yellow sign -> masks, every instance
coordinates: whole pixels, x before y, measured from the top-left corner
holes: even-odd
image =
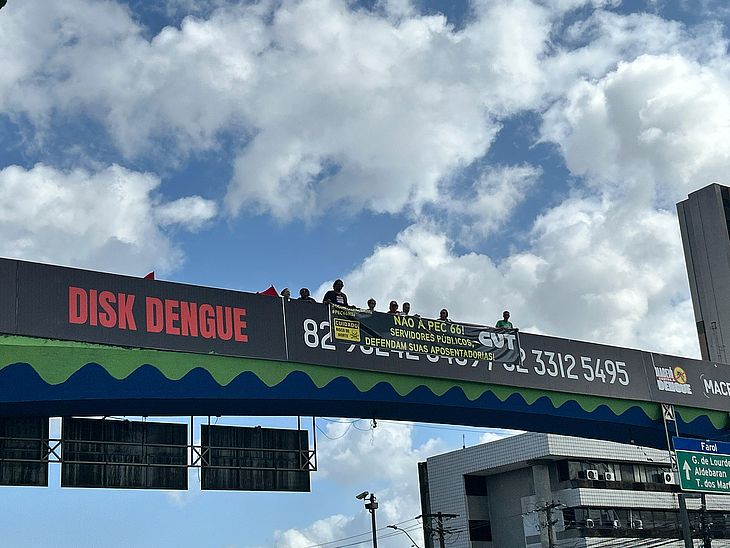
[[[674,367],[673,372],[674,378],[678,384],[686,384],[687,382],[687,375],[685,371],[680,367],[676,366],[678,367]]]
[[[360,333],[360,322],[356,320],[349,320],[338,318],[333,318],[334,337],[339,340],[342,340],[359,343],[361,338]]]

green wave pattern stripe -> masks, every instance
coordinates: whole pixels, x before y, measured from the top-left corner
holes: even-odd
[[[277,385],[294,371],[306,373],[318,388],[322,388],[337,378],[343,377],[349,380],[362,392],[367,392],[380,382],[388,382],[400,396],[405,396],[420,386],[424,386],[440,397],[454,387],[460,388],[469,400],[475,400],[487,392],[494,394],[502,402],[514,394],[520,395],[529,406],[542,397],[547,397],[556,409],[570,402],[576,402],[585,412],[593,412],[603,404],[618,416],[635,407],[639,408],[653,421],[661,418],[661,407],[656,403],[616,399],[496,385],[366,371],[288,362],[190,353],[128,348],[96,344],[16,336],[0,336],[0,370],[13,363],[28,363],[47,384],[60,384],[88,363],[97,363],[118,380],[124,379],[141,366],[147,364],[156,368],[169,380],[179,380],[193,369],[202,367],[223,387],[244,372],[251,372],[270,388]],[[706,415],[717,429],[728,426],[728,416],[724,413],[692,408],[676,408],[684,421],[689,422]]]

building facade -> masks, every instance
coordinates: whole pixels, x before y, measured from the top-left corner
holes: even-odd
[[[677,204],[678,215],[698,335],[703,359],[724,363],[729,363],[726,342],[730,337],[730,287],[730,188],[717,184],[712,184],[688,195],[688,199]]]
[[[440,536],[444,536],[444,545],[454,548],[539,548],[552,546],[566,548],[621,548],[659,546],[682,548],[678,493],[675,474],[671,470],[668,452],[636,446],[549,434],[526,433],[435,456],[420,464],[421,499],[427,548],[440,545]],[[712,547],[730,548],[730,496],[707,495],[704,512],[699,497],[686,500],[695,538],[712,537]]]

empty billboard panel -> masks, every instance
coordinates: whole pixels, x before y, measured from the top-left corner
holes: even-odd
[[[310,478],[308,468],[308,432],[304,430],[294,430],[251,427],[236,427],[212,425],[203,425],[201,435],[201,449],[203,456],[201,470],[202,490],[288,491],[310,492]]]
[[[12,260],[0,259],[0,333],[15,333],[17,329],[17,324],[16,320],[17,314],[17,281],[16,283],[17,262]]]
[[[63,432],[61,486],[68,487],[141,488],[154,489],[187,489],[187,425],[180,424],[69,418],[63,418]]]
[[[2,417],[0,421],[0,485],[23,486],[48,486],[48,449],[49,421],[48,417]]]

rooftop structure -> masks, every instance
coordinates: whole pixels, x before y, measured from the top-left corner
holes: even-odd
[[[703,359],[728,364],[726,342],[730,336],[730,292],[730,188],[717,184],[712,184],[688,195],[688,199],[677,204],[678,215],[700,347]]]

